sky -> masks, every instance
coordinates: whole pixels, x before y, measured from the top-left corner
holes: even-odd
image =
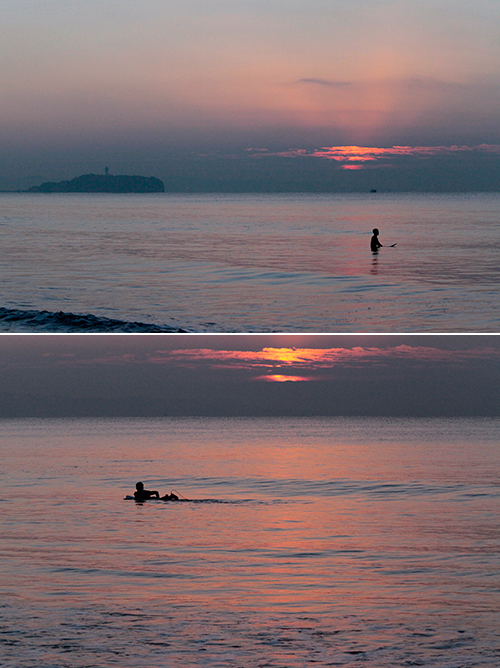
[[[500,178],[500,4],[495,0],[316,0],[136,0],[2,0],[0,138],[4,150],[0,158],[0,188],[24,188],[44,180],[60,180],[91,171],[101,173],[107,165],[113,173],[140,173],[165,179],[167,190],[211,190],[280,189],[364,189],[372,180],[385,189],[497,189]],[[374,163],[337,161],[325,157],[325,147],[342,155],[342,147],[385,148],[400,147],[443,147],[444,153],[388,155],[375,178]]]
[[[500,416],[500,336],[494,335],[205,335],[109,335],[4,335],[0,337],[0,418],[39,417],[266,416],[313,416],[318,415],[439,417]]]

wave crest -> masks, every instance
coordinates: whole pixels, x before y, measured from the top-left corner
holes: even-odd
[[[184,333],[186,331],[175,327],[161,326],[155,324],[126,321],[87,314],[76,314],[59,311],[57,312],[11,309],[0,307],[0,330],[7,331],[70,333],[82,332],[89,333]]]

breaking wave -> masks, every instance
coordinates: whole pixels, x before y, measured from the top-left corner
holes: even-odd
[[[150,323],[133,322],[107,318],[90,314],[76,314],[59,311],[57,312],[11,309],[0,307],[0,330],[6,332],[10,331],[23,332],[84,333],[183,333],[187,331],[176,327],[162,326]]]

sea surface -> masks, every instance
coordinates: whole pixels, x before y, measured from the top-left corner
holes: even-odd
[[[499,476],[500,419],[397,419],[339,418],[199,419],[36,419],[0,421],[0,639],[2,668],[212,667],[231,668],[330,666],[469,668],[500,665]],[[139,479],[162,494],[173,489],[195,502],[125,501]]]
[[[500,193],[468,194],[388,194],[192,195],[28,194],[0,193],[0,331],[111,332],[187,331],[202,332],[500,332]],[[379,227],[382,244],[398,244],[373,255],[369,249],[371,230]]]

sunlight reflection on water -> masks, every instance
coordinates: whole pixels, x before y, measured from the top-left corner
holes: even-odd
[[[74,665],[260,666],[346,665],[363,661],[364,665],[497,666],[500,659],[498,623],[498,508],[499,420],[345,419],[3,420],[0,531],[3,666],[19,668]],[[175,487],[188,497],[218,499],[237,503],[176,503],[123,501],[139,478],[162,493]]]

